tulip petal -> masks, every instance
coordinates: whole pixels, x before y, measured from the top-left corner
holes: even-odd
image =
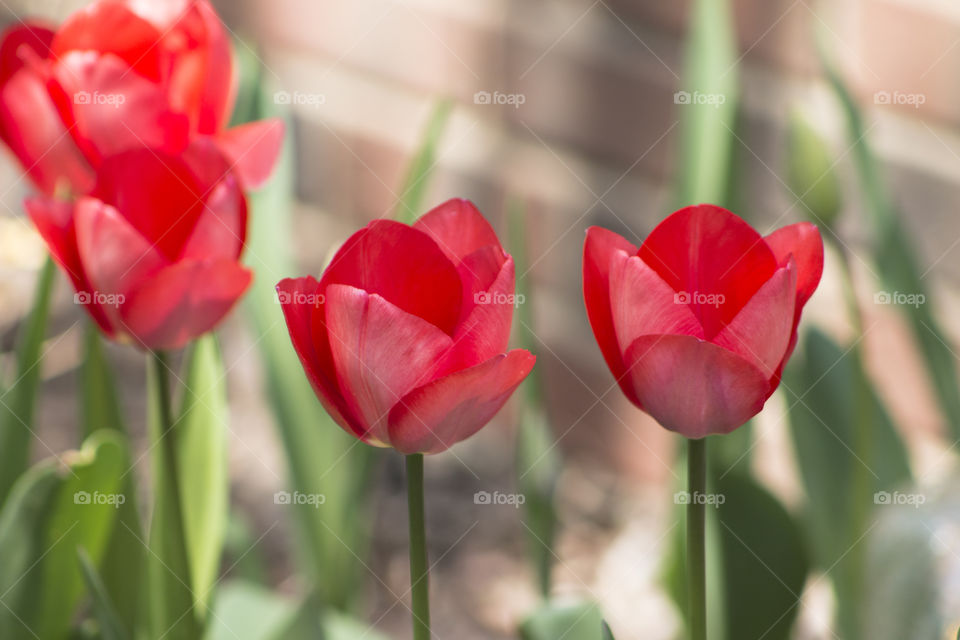
[[[780,266],[785,265],[792,254],[797,266],[797,299],[796,310],[797,316],[818,285],[823,272],[823,243],[818,228],[813,223],[801,222],[778,229],[764,238]]]
[[[123,331],[129,334],[146,349],[180,349],[191,340],[213,329],[233,307],[248,287],[252,278],[251,272],[233,260],[215,260],[204,262],[188,260],[166,267],[132,291],[120,309],[124,324]]]
[[[463,294],[461,280],[456,268],[444,254],[433,239],[426,234],[401,223],[385,220],[377,220],[348,239],[336,254],[321,279],[321,288],[334,284],[349,285],[380,296],[403,311],[417,316],[439,328],[450,336],[454,335],[459,320]]]
[[[767,396],[768,384],[766,377],[748,361],[720,346],[685,335],[640,336],[627,350],[625,359],[629,367],[629,380],[643,408],[664,427],[690,438],[699,438],[713,434],[729,433],[760,411]]]
[[[472,300],[470,313],[459,325],[453,339],[453,345],[439,361],[435,375],[439,377],[453,371],[473,366],[505,352],[508,346],[514,310],[515,269],[512,257],[508,257],[492,285]]]
[[[51,47],[55,58],[62,58],[73,52],[94,52],[102,54],[111,54],[123,62],[125,68],[131,68],[138,75],[157,83],[161,78],[161,49],[157,46],[161,38],[161,31],[119,2],[100,1],[92,3],[71,14],[57,32]]]
[[[104,294],[125,294],[135,285],[152,276],[169,264],[168,260],[113,207],[93,198],[86,197],[77,201],[74,216],[79,254],[85,271],[95,291]]]
[[[127,62],[111,54],[99,54],[88,51],[66,53],[53,67],[53,79],[50,90],[62,117],[77,144],[94,164],[99,163],[102,159],[132,148],[147,147],[174,154],[186,149],[190,136],[190,122],[188,116],[171,108],[164,86],[130,70]]]
[[[450,336],[420,317],[405,312],[382,297],[350,286],[335,284],[325,288],[325,321],[342,394],[347,404],[362,421],[371,442],[387,443],[387,417],[391,408],[410,390],[431,380],[436,360],[453,344]]]
[[[263,185],[270,176],[277,162],[283,144],[285,128],[283,121],[275,118],[245,124],[225,130],[217,138],[217,143],[228,158],[245,188],[255,189]]]
[[[32,197],[25,201],[26,211],[45,242],[53,258],[69,278],[78,294],[92,294],[93,287],[90,283],[81,261],[78,248],[74,220],[74,204],[47,197]],[[109,336],[114,336],[114,329],[103,308],[96,304],[91,304],[86,307],[91,316],[104,333]]]
[[[390,445],[402,453],[439,453],[474,434],[490,421],[533,368],[536,358],[525,350],[518,349],[497,356],[471,368],[458,371],[411,391],[391,410],[389,422]]]
[[[637,253],[643,261],[655,270],[676,292],[703,297],[721,293],[725,302],[718,306],[710,302],[690,304],[709,339],[731,321],[758,289],[771,277],[777,266],[772,252],[759,234],[739,217],[720,207],[704,204],[679,210],[660,223],[647,238]]]
[[[584,247],[583,262],[583,287],[585,304],[589,321],[604,358],[611,372],[625,394],[634,404],[639,404],[632,387],[625,378],[626,368],[618,342],[612,315],[609,276],[612,254],[619,249],[633,255],[638,249],[618,234],[599,227],[590,227],[587,231]]]
[[[465,199],[454,198],[439,205],[420,217],[413,226],[433,238],[441,249],[455,265],[462,261],[471,254],[485,247],[495,247],[500,250],[501,264],[505,258],[499,241],[492,227],[472,202]]]
[[[76,193],[86,193],[93,185],[93,172],[65,127],[47,88],[47,81],[41,63],[47,58],[54,31],[38,24],[21,24],[5,31],[0,42],[0,138],[13,153],[37,188],[48,195],[53,195],[63,181]]]
[[[780,268],[768,282],[764,284],[754,296],[725,328],[712,339],[713,343],[728,349],[752,363],[769,379],[773,376],[786,355],[793,330],[794,308],[796,294],[797,268],[791,258],[785,267]]]
[[[95,195],[106,203],[116,207],[138,231],[172,262],[180,257],[198,222],[207,209],[204,200],[209,188],[199,183],[183,155],[174,156],[148,149],[134,149],[107,158],[100,167]]]
[[[361,439],[365,439],[365,431],[346,405],[340,393],[326,329],[315,335],[312,331],[312,315],[324,304],[324,300],[318,292],[319,284],[312,276],[295,279],[284,279],[277,284],[277,291],[292,343],[306,374],[319,400],[328,413],[344,430]]]
[[[703,339],[703,330],[688,304],[649,266],[636,256],[631,256],[621,249],[612,253],[609,275],[610,302],[613,324],[622,353],[641,335],[672,334],[690,335]]]

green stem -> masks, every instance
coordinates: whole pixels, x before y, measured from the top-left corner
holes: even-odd
[[[429,585],[425,525],[423,464],[423,454],[412,454],[406,456],[409,526],[410,571],[414,640],[429,640],[431,636],[429,605]]]
[[[706,489],[706,439],[688,439],[688,484],[689,500],[687,504],[687,528],[686,537],[689,629],[691,640],[706,640],[705,535],[705,506],[704,496]]]

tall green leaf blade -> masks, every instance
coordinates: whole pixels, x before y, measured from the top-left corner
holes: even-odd
[[[598,606],[592,602],[563,603],[559,602],[548,602],[524,621],[521,626],[520,633],[522,640],[556,640],[560,638],[567,640],[601,640],[603,636],[603,619]]]
[[[148,391],[147,418],[153,461],[153,507],[149,530],[149,552],[147,558],[146,585],[149,637],[162,637],[168,640],[196,640],[201,634],[201,626],[191,589],[190,562],[187,550],[176,456],[179,451],[171,439],[176,433],[170,401],[165,377],[171,374],[163,369],[170,365],[158,354],[148,354],[149,363],[147,381]]]
[[[15,481],[29,467],[30,445],[33,434],[33,418],[41,372],[41,349],[46,329],[56,269],[52,260],[48,257],[39,276],[32,309],[22,329],[18,344],[16,378],[0,399],[0,505],[2,505]]]
[[[838,175],[833,171],[834,159],[833,154],[827,144],[806,118],[798,113],[792,113],[789,124],[786,165],[788,174],[787,182],[794,196],[798,198],[805,209],[806,215],[821,224],[828,225],[834,221],[839,213],[842,203],[842,193]]]
[[[145,560],[144,534],[139,514],[137,493],[128,453],[122,491],[126,498],[119,508],[108,545],[110,552],[102,559],[99,569],[106,591],[125,629],[134,629],[140,617],[141,597],[140,583]],[[79,377],[82,412],[82,432],[88,437],[101,429],[127,434],[116,390],[116,381],[105,354],[103,340],[96,325],[91,321],[86,324],[85,354]]]
[[[88,321],[86,326],[84,356],[79,378],[82,407],[82,429],[85,439],[99,429],[109,429],[126,433],[116,389],[116,381],[107,361],[101,335],[95,323]]]
[[[518,475],[517,484],[525,498],[526,524],[530,553],[537,575],[541,594],[545,597],[550,596],[551,570],[554,560],[553,548],[557,525],[557,519],[554,502],[556,487],[562,464],[543,404],[539,368],[535,368],[522,384],[520,419],[517,435],[516,466]],[[534,331],[532,287],[529,283],[526,243],[527,239],[525,214],[522,205],[513,200],[508,207],[511,251],[517,275],[516,296],[518,303],[516,330],[520,346],[534,353],[541,349]]]
[[[88,593],[90,593],[93,604],[93,608],[99,625],[99,632],[101,640],[127,640],[129,635],[124,628],[105,586],[93,562],[86,551],[81,546],[77,551],[77,557]]]
[[[205,615],[219,571],[228,518],[229,478],[227,463],[227,438],[229,415],[225,372],[216,336],[209,334],[195,341],[187,361],[186,386],[180,418],[176,425],[180,484],[184,531],[190,568],[191,585],[198,613]]]
[[[314,585],[318,587],[326,603],[338,608],[347,608],[353,604],[366,572],[361,562],[367,553],[368,537],[361,512],[370,506],[365,496],[376,451],[343,432],[324,411],[313,393],[291,344],[275,291],[275,285],[280,279],[298,274],[288,247],[294,235],[292,216],[295,176],[291,129],[288,122],[288,133],[279,164],[269,184],[251,196],[252,213],[247,258],[257,275],[245,302],[266,372],[267,387],[289,468],[291,490],[307,494],[323,494],[326,502],[321,510],[307,504],[291,505],[303,564]],[[276,106],[265,94],[262,87],[257,87],[257,109],[247,115],[252,119],[277,114]]]
[[[730,170],[733,154],[739,92],[737,47],[728,0],[698,0],[693,4],[691,28],[686,45],[686,60],[681,91],[674,95],[680,115],[680,161],[678,165],[678,207],[705,202],[724,205],[729,198]]]
[[[291,624],[297,613],[297,604],[262,587],[234,580],[224,585],[215,598],[210,626],[205,636],[205,640],[235,640],[240,637],[246,640],[281,640],[281,635]],[[299,640],[299,636],[292,636],[290,640]]]
[[[791,637],[792,628],[800,608],[800,601],[809,568],[800,528],[781,503],[746,474],[734,471],[716,479],[714,483],[716,494],[724,499],[717,511],[721,544],[724,582],[723,589],[715,592],[722,595],[725,604],[726,638],[732,640],[742,638],[764,638],[770,640],[786,640]]]
[[[802,357],[787,368],[783,387],[787,392],[791,433],[807,500],[805,524],[808,528],[814,558],[820,567],[829,568],[837,595],[840,624],[846,635],[854,637],[860,627],[858,615],[861,589],[858,583],[861,569],[856,563],[857,557],[849,553],[862,534],[855,531],[854,519],[858,509],[872,510],[872,505],[858,504],[855,478],[865,464],[871,486],[865,492],[871,497],[876,491],[888,491],[911,480],[909,461],[905,447],[893,423],[851,349],[846,352],[821,332],[811,329],[806,335]],[[871,440],[870,450],[857,454],[857,421],[863,419],[852,400],[859,390],[865,390],[869,409]]]
[[[953,438],[960,438],[960,386],[956,366],[956,358],[951,350],[950,342],[934,313],[929,292],[923,280],[924,276],[898,208],[883,177],[879,162],[869,145],[861,112],[838,72],[821,49],[821,58],[829,80],[842,105],[853,147],[853,156],[873,228],[873,256],[881,279],[891,295],[895,293],[913,295],[924,302],[916,305],[904,304],[897,305],[908,321],[927,367],[931,383]]]
[[[0,638],[34,637],[39,601],[36,596],[41,591],[42,571],[38,564],[46,550],[45,526],[52,506],[63,483],[54,461],[45,461],[28,470],[17,480],[0,514],[0,609]]]
[[[421,144],[410,165],[406,179],[400,194],[400,200],[396,208],[395,217],[398,221],[410,224],[424,212],[424,202],[429,176],[436,162],[437,148],[453,108],[453,101],[449,99],[442,99],[436,105],[425,130]]]
[[[40,601],[39,636],[52,639],[65,637],[85,588],[82,573],[76,557],[76,548],[85,548],[96,566],[100,563],[107,549],[107,543],[118,515],[118,508],[122,502],[123,474],[127,471],[129,458],[125,438],[114,432],[100,430],[88,439],[79,451],[64,454],[70,468],[50,508],[46,534],[47,551],[42,560],[43,589],[36,595]]]

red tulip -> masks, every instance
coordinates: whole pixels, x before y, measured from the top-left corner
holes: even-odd
[[[375,221],[346,240],[319,281],[311,277],[281,280],[277,288],[293,345],[322,404],[343,429],[371,445],[392,447],[403,453],[437,453],[474,434],[491,419],[533,367],[536,358],[522,348],[506,352],[513,312],[515,279],[513,259],[505,253],[491,227],[471,202],[453,199],[431,210],[412,226],[385,220]]]
[[[764,238],[733,213],[712,205],[701,205],[678,210],[654,229],[639,249],[617,234],[598,227],[589,228],[585,244],[583,270],[585,302],[590,322],[607,364],[628,399],[655,418],[662,426],[691,438],[730,432],[758,413],[779,384],[782,369],[794,347],[801,310],[819,283],[823,264],[823,246],[817,227],[808,223],[789,225]]]
[[[68,203],[43,195],[26,200],[27,210],[49,247],[52,255],[70,278],[77,292],[75,300],[84,306],[106,334],[117,339],[129,339],[141,347],[155,350],[180,348],[194,338],[212,329],[228,312],[250,284],[251,273],[238,262],[245,240],[247,220],[246,200],[225,158],[212,144],[196,144],[177,157],[139,148],[104,159],[91,194]]]
[[[40,189],[51,195],[59,180],[65,180],[75,193],[85,194],[93,184],[92,173],[103,159],[135,147],[148,146],[170,154],[181,153],[198,137],[214,140],[246,186],[256,186],[268,177],[280,149],[284,128],[279,120],[267,120],[226,129],[235,98],[234,73],[230,41],[217,15],[206,0],[169,0],[165,2],[147,2],[143,0],[99,0],[70,16],[57,31],[35,23],[21,24],[6,31],[0,46],[0,134]]]

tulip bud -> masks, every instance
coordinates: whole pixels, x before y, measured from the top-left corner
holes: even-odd
[[[830,227],[836,219],[843,203],[838,179],[832,167],[833,163],[831,151],[825,141],[803,116],[795,112],[790,116],[787,149],[788,186],[804,209],[804,213],[815,222]]]

